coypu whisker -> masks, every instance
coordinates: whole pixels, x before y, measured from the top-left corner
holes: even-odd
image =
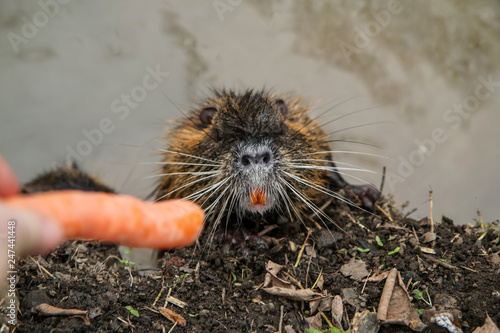
[[[324,154],[328,153],[333,154],[340,154],[338,153],[347,154],[352,154],[368,156],[381,158],[390,160],[395,161],[395,160],[388,157],[376,154],[360,152],[352,151],[318,151],[318,152],[303,154],[307,156],[309,155]]]
[[[289,164],[293,167],[291,168],[304,169],[316,169],[328,171],[333,172],[335,172],[343,176],[346,176],[361,182],[374,188],[375,189],[377,189],[374,185],[361,178],[352,175],[344,172],[340,172],[339,170],[358,171],[362,172],[366,172],[376,174],[383,176],[383,173],[373,171],[365,169],[349,168],[345,168],[329,167],[325,166],[307,165],[300,165],[298,166],[293,164]]]
[[[285,173],[299,182],[316,190],[339,200],[353,207],[371,215],[376,216],[376,215],[369,211],[362,208],[357,205],[352,201],[345,197],[329,189],[324,187],[308,181],[304,179],[301,179],[287,172],[285,172]],[[369,184],[371,186],[375,188],[373,185]]]
[[[349,116],[351,116],[358,113],[373,110],[381,107],[379,106],[371,106],[373,107],[368,107],[356,110],[357,111],[350,112],[342,115],[338,117],[328,121],[322,124],[318,124],[317,126],[318,128],[322,128],[326,125]]]
[[[280,183],[278,186],[280,195],[284,200],[287,210],[290,216],[290,219],[293,220],[293,215],[291,214],[290,207],[291,206],[297,218],[301,223],[305,225],[305,224],[301,216],[297,210],[291,199],[288,194],[283,187],[282,187]]]
[[[332,163],[332,160],[318,159],[298,159],[294,160],[290,160],[290,162],[322,162],[330,164]],[[351,167],[358,168],[362,169],[362,167],[358,165],[350,163],[344,162],[335,161],[335,165],[343,165]]]
[[[366,169],[358,168],[350,168],[338,167],[320,166],[309,164],[296,164],[291,163],[287,165],[299,169],[303,168],[304,169],[310,169],[310,168],[323,170],[330,171],[340,171],[338,170],[347,171],[357,171],[371,173],[379,175],[382,175],[382,173]]]
[[[295,193],[295,194],[306,206],[310,208],[313,212],[323,223],[328,230],[328,225],[325,223],[321,217],[322,216],[338,228],[345,233],[346,233],[342,228],[320,209],[310,200],[303,195],[297,190],[289,183],[286,180],[282,179],[282,180],[285,184],[291,191]],[[300,178],[293,176],[297,181],[301,182]],[[292,175],[288,173],[287,173],[285,174]]]
[[[285,172],[285,174],[299,182],[316,190],[323,193],[333,197],[345,203],[354,207],[358,207],[355,203],[348,199],[340,195],[339,194],[324,187],[313,183],[301,178],[287,172]]]
[[[166,194],[163,195],[155,200],[156,201],[162,200],[163,199],[173,193],[181,189],[189,186],[196,183],[207,179],[212,178],[217,176],[217,174],[213,174],[206,177],[201,178],[189,183],[179,187]]]
[[[199,166],[216,167],[220,167],[220,164],[216,165],[209,164],[193,163],[175,162],[161,162],[157,161],[155,162],[143,162],[140,164],[145,164],[164,165],[182,165]]]
[[[148,176],[143,179],[148,179],[152,178],[168,176],[177,175],[192,175],[196,176],[203,175],[209,175],[218,174],[221,172],[219,171],[201,171],[197,172],[178,172],[166,173]]]
[[[330,143],[331,142],[337,142],[348,143],[352,143],[367,146],[376,148],[380,149],[384,149],[382,147],[364,142],[350,140],[344,139],[334,139],[330,140],[325,140],[324,142]]]
[[[226,178],[216,183],[202,189],[183,198],[185,199],[195,201],[201,198],[203,195],[209,191],[213,191],[212,193],[203,203],[209,198],[216,192],[218,188],[228,181],[231,178]]]
[[[331,135],[336,134],[343,131],[359,128],[364,127],[375,125],[386,124],[395,124],[395,122],[387,121],[379,121],[375,122],[367,123],[363,124],[354,126],[347,127],[328,133],[326,133],[319,138],[321,138],[326,137]]]
[[[166,153],[169,153],[176,154],[184,156],[202,160],[210,162],[215,164],[222,165],[222,163],[212,160],[204,158],[197,156],[184,153],[168,150],[162,149],[158,149],[158,151]]]
[[[304,128],[306,127],[327,113],[351,100],[356,99],[354,98],[360,97],[360,95],[356,95],[348,98],[344,100],[339,102],[333,106],[329,107],[318,115],[309,119],[303,124],[304,125],[292,133],[292,135],[294,135],[299,132]],[[327,105],[334,102],[334,99],[333,101],[326,104]]]

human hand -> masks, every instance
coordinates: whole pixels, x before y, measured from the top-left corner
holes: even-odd
[[[30,254],[36,254],[46,252],[53,248],[63,240],[63,234],[58,223],[49,218],[27,210],[12,209],[2,204],[2,198],[18,194],[20,188],[14,174],[0,154],[0,291],[7,282],[6,277],[7,271],[16,270],[8,267],[14,262],[13,255],[17,258]]]

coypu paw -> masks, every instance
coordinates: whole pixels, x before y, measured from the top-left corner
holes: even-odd
[[[346,195],[349,200],[356,202],[361,202],[361,207],[369,211],[373,212],[376,201],[379,199],[381,194],[379,190],[372,185],[368,184],[362,185],[352,185],[346,182],[340,174],[336,172],[330,172],[330,180],[333,186],[337,190],[342,189],[342,188],[346,189]]]

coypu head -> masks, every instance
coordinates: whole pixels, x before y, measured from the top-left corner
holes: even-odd
[[[324,134],[318,126],[310,120],[306,114],[308,107],[300,106],[298,100],[289,100],[264,91],[255,92],[251,90],[241,94],[231,91],[215,91],[213,97],[204,102],[167,135],[170,140],[170,147],[163,151],[161,180],[156,190],[156,196],[158,200],[170,198],[187,198],[198,203],[218,220],[223,216],[233,214],[240,216],[257,216],[276,211],[298,217],[300,209],[311,206],[313,200],[324,191],[329,191],[325,188],[328,175],[325,165],[331,160]]]

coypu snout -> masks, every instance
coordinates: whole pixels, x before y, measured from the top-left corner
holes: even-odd
[[[273,208],[276,202],[273,192],[270,187],[277,182],[279,170],[277,166],[277,152],[273,151],[272,143],[267,139],[260,143],[252,140],[246,143],[240,142],[235,150],[236,159],[235,168],[237,171],[239,180],[234,188],[240,201],[239,205],[241,209],[250,213],[258,213],[263,214]]]

